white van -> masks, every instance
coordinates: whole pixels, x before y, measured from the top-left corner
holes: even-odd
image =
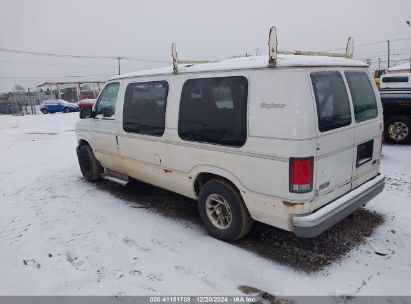
[[[247,235],[255,220],[293,232],[299,237],[315,237],[364,205],[384,188],[384,179],[380,174],[380,166],[383,123],[382,109],[377,89],[369,75],[365,64],[351,59],[322,56],[287,55],[262,56],[231,59],[213,63],[178,65],[175,52],[174,70],[167,68],[120,75],[108,81],[91,113],[89,109],[82,109],[81,119],[76,126],[78,145],[77,151],[81,170],[86,180],[95,181],[102,177],[125,184],[130,177],[170,190],[198,201],[199,212],[206,228],[213,236],[225,240],[232,241]]]
[[[392,74],[383,74],[380,78],[380,87],[381,91],[410,91],[411,93],[411,73],[396,73]]]

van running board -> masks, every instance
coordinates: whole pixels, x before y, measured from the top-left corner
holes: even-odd
[[[125,186],[127,185],[129,181],[129,177],[115,172],[110,170],[105,170],[104,175],[103,173],[102,178],[112,182],[114,182],[123,186]]]

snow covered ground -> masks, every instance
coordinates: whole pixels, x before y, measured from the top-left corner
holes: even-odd
[[[367,209],[384,216],[384,222],[376,227],[370,236],[365,236],[363,242],[320,270],[308,272],[265,257],[243,247],[218,241],[207,235],[198,220],[189,220],[182,215],[169,216],[159,209],[144,208],[157,202],[157,189],[136,185],[146,192],[138,204],[118,186],[104,182],[95,184],[87,183],[82,177],[77,163],[74,125],[79,113],[16,117],[0,115],[0,295],[178,295],[242,294],[238,286],[244,285],[262,289],[274,295],[411,295],[411,146],[383,146],[382,172],[388,177],[385,191],[369,203]],[[190,206],[190,201],[169,193],[173,200],[181,200],[182,205]],[[255,242],[255,246],[263,246],[262,242]]]

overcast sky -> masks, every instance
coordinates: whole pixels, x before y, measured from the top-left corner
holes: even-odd
[[[254,54],[259,47],[263,55],[267,52],[268,29],[272,24],[277,26],[279,49],[328,50],[345,47],[347,37],[353,35],[356,45],[391,39],[409,38],[391,42],[392,63],[402,63],[401,59],[409,58],[411,50],[411,28],[406,24],[406,20],[411,20],[411,0],[356,0],[332,1],[328,0],[288,1],[276,1],[208,0],[204,1],[186,0],[161,0],[142,1],[120,0],[114,1],[98,0],[0,0],[0,48],[50,53],[98,56],[125,56],[171,62],[171,43],[176,41],[179,57],[193,59],[218,59],[247,54]],[[63,78],[4,78],[20,76],[45,76],[96,75],[88,78],[66,78],[67,81],[85,79],[104,79],[103,75],[117,74],[117,61],[113,59],[76,59],[18,54],[0,51],[0,92],[12,90],[15,83],[31,88],[45,81],[57,81]],[[387,56],[386,43],[355,48],[354,56],[360,59],[372,58],[376,64],[378,56],[385,68]],[[129,72],[141,69],[159,67],[165,64],[122,60],[122,72]]]

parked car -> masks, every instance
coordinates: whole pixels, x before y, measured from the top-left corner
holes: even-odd
[[[380,90],[381,79],[380,77],[384,74],[386,70],[384,69],[378,69],[374,71],[373,74],[374,81],[378,89]]]
[[[381,91],[394,91],[403,90],[410,91],[411,93],[411,73],[396,73],[392,74],[383,74],[380,78],[380,87]]]
[[[61,99],[54,99],[52,100],[45,100],[41,103],[40,107],[40,111],[44,114],[50,113],[61,112],[67,113],[72,112],[79,111],[79,106],[73,103],[71,103]]]
[[[384,139],[388,142],[402,144],[411,143],[411,91],[392,91],[390,92],[380,92],[381,99],[384,111]]]
[[[368,72],[366,64],[351,59],[322,56],[278,55],[273,50],[276,45],[270,37],[270,56],[245,57],[204,64],[179,66],[173,47],[174,67],[116,76],[109,81],[100,95],[94,108],[82,109],[76,127],[78,144],[77,151],[80,168],[85,179],[93,182],[102,177],[125,185],[131,177],[175,192],[198,201],[199,212],[205,227],[214,237],[229,241],[237,240],[249,232],[255,220],[293,232],[300,237],[314,237],[326,230],[365,204],[384,189],[384,177],[380,175],[380,168],[383,122],[383,112],[377,89]]]
[[[83,99],[79,101],[78,100],[77,105],[81,108],[79,109],[88,107],[92,108],[96,101],[96,99]]]

